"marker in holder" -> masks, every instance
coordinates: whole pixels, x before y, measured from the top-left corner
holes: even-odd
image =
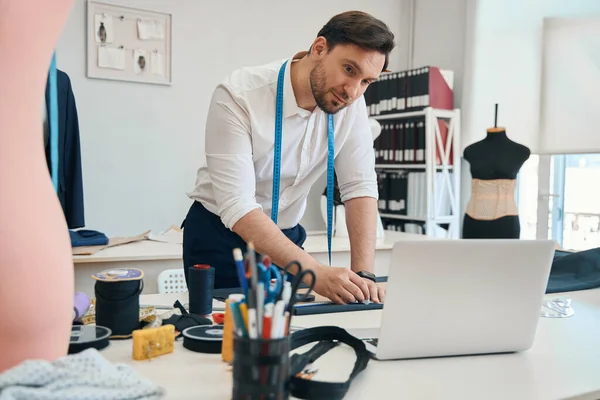
[[[289,400],[289,394],[287,385],[290,363],[289,359],[290,345],[290,336],[274,339],[252,339],[235,335],[234,339],[233,372],[233,385],[232,400]]]

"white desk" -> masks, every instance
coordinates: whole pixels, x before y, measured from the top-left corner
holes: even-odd
[[[566,319],[554,319],[540,318],[537,335],[532,349],[516,354],[399,361],[370,361],[368,366],[353,383],[345,399],[351,400],[378,399],[392,399],[529,400],[571,399],[587,400],[600,399],[600,289],[565,294],[573,299],[574,316]],[[178,341],[174,353],[145,361],[134,361],[131,357],[131,341],[115,341],[101,353],[112,362],[121,362],[133,366],[138,372],[166,389],[166,399],[230,399],[232,375],[221,361],[220,356],[195,353],[187,350]],[[348,313],[293,317],[293,325],[307,327],[322,325],[337,325],[347,329],[377,327],[382,311]],[[316,365],[323,368],[314,378],[320,380],[345,380],[354,363],[354,351],[346,347],[339,347],[326,354]],[[143,297],[143,303],[157,297]]]
[[[94,280],[90,277],[94,273],[108,269],[132,267],[142,269],[145,274],[145,281],[144,294],[157,293],[156,281],[159,273],[166,269],[182,269],[182,246],[178,244],[171,244],[147,240],[142,241],[113,247],[102,250],[90,256],[73,256],[75,271],[75,290],[84,292],[90,296],[94,294]],[[393,244],[399,240],[418,239],[427,239],[427,236],[391,231],[385,231],[385,237],[377,240],[376,245],[375,272],[379,275],[387,275]],[[320,262],[327,265],[328,261],[327,236],[323,234],[308,235],[303,248]],[[348,238],[340,237],[333,237],[332,242],[332,266],[350,266],[350,244]]]

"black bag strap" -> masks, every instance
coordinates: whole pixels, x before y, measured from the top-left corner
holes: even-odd
[[[305,353],[291,355],[290,361],[290,371],[289,390],[293,396],[303,399],[323,399],[334,400],[343,398],[350,386],[352,381],[359,373],[365,369],[370,359],[370,355],[362,341],[356,338],[343,329],[335,326],[323,326],[312,328],[303,329],[293,333],[291,337],[291,346],[292,350],[313,342],[320,342]],[[343,343],[353,348],[357,357],[354,367],[346,382],[322,382],[303,379],[296,376],[307,364],[313,362],[339,343]]]

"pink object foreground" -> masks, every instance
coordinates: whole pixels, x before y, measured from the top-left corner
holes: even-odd
[[[52,360],[67,354],[74,299],[73,267],[68,229],[59,202],[52,185],[43,150],[42,111],[46,81],[52,54],[73,4],[74,0],[0,0],[0,372],[29,359],[41,359]]]

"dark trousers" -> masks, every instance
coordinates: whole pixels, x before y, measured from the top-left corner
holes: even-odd
[[[190,208],[184,222],[183,247],[183,259],[186,282],[188,278],[188,268],[197,264],[206,264],[215,268],[215,289],[240,287],[240,285],[233,257],[233,248],[240,248],[245,255],[246,251],[246,244],[240,236],[224,226],[219,216],[210,212],[200,203],[195,201]],[[306,238],[306,231],[299,223],[295,227],[281,231],[293,242],[301,248]]]
[[[471,217],[465,213],[463,221],[463,239],[519,239],[520,235],[520,224],[518,216],[511,216],[511,215],[492,220],[478,220]]]

